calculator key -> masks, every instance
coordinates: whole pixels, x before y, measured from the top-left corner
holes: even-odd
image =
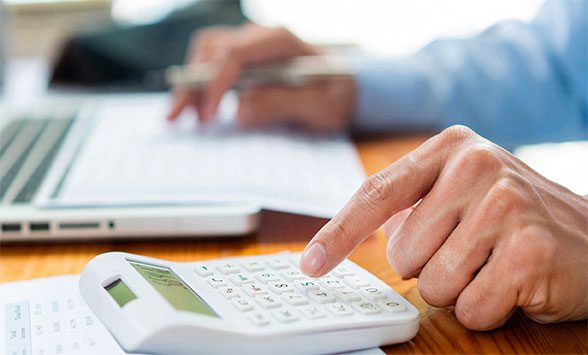
[[[331,294],[327,292],[319,290],[314,290],[316,291],[310,291],[308,295],[309,295],[310,298],[319,303],[330,303],[335,301],[335,297]]]
[[[303,295],[297,292],[288,292],[290,293],[286,293],[281,297],[289,304],[295,306],[308,304],[308,299]]]
[[[266,293],[264,289],[263,289],[257,284],[247,284],[243,286],[242,285],[242,289],[247,295],[252,297],[257,295],[264,294]]]
[[[219,289],[219,291],[223,297],[227,299],[231,299],[236,297],[240,297],[240,295],[237,289],[233,287],[223,287]]]
[[[305,292],[319,289],[318,282],[319,281],[308,279],[304,279],[306,280],[298,280],[294,282],[294,286],[300,290],[300,291]]]
[[[344,316],[351,315],[353,312],[351,308],[345,304],[336,302],[337,303],[332,303],[325,306],[330,312],[338,316]]]
[[[294,290],[292,286],[290,284],[283,282],[273,282],[268,284],[269,289],[278,294],[281,294],[286,292],[290,292]]]
[[[255,298],[258,304],[264,308],[268,309],[272,308],[276,308],[281,306],[281,302],[275,297],[271,295],[259,295],[255,297]]]
[[[301,256],[299,254],[297,255],[291,256],[290,259],[291,264],[296,268],[299,268],[300,260]]]
[[[226,275],[240,272],[240,269],[238,265],[233,263],[223,263],[216,267],[222,273]]]
[[[253,310],[254,308],[250,301],[240,298],[236,298],[231,302],[235,308],[242,312],[245,312]]]
[[[213,275],[213,272],[210,266],[203,264],[201,265],[199,265],[194,269],[196,273],[197,273],[201,276],[204,277]]]
[[[261,262],[256,260],[251,260],[253,261],[247,261],[243,263],[242,262],[242,267],[248,271],[251,272],[263,271],[265,268],[265,267]]]
[[[329,290],[333,290],[343,288],[345,287],[345,284],[340,280],[333,278],[323,278],[322,280],[321,278],[321,283],[325,288]]]
[[[284,259],[282,258],[270,258],[272,259],[267,259],[266,262],[271,268],[278,269],[285,269],[290,267],[289,263]]]
[[[359,302],[353,302],[352,305],[353,307],[362,313],[367,314],[373,314],[378,313],[380,312],[380,308],[375,304],[371,302],[365,301],[361,301]]]
[[[342,301],[350,303],[351,302],[361,301],[361,296],[357,293],[353,291],[347,290],[340,290],[342,291],[337,291],[335,292],[335,296],[342,300]]]
[[[281,280],[277,274],[269,272],[260,272],[256,274],[256,278],[262,282],[265,283]]]
[[[379,289],[375,287],[364,287],[366,288],[361,288],[360,291],[365,297],[371,300],[377,300],[386,299],[386,295]]]
[[[293,280],[301,279],[306,277],[303,273],[297,270],[285,270],[287,271],[283,271],[281,274],[284,278],[290,281],[295,281]]]
[[[299,317],[290,310],[286,309],[278,309],[280,310],[276,310],[272,311],[272,314],[278,321],[283,322],[291,322],[295,321],[299,319]]]
[[[248,316],[248,319],[255,325],[259,326],[263,326],[269,324],[270,322],[269,318],[264,315],[265,314],[259,313],[253,313]]]
[[[254,281],[252,277],[248,275],[242,274],[235,274],[231,276],[230,277],[231,281],[237,285],[241,285],[249,283],[253,283]]]
[[[387,299],[389,300],[382,300],[378,302],[381,308],[382,307],[386,311],[395,313],[396,312],[402,312],[406,310],[406,308],[398,303],[398,302],[391,300]]]
[[[332,272],[335,276],[340,277],[351,276],[352,274],[352,272],[347,268],[343,266],[339,266],[332,270]]]
[[[214,276],[212,276],[207,278],[207,281],[212,287],[217,288],[221,286],[225,286],[227,285],[226,280],[220,277]]]
[[[311,319],[316,319],[323,318],[327,315],[326,314],[323,310],[316,306],[312,306],[301,307],[299,310],[304,316]]]
[[[369,282],[362,278],[354,276],[347,276],[343,278],[346,284],[355,289],[357,289],[361,287],[366,287],[370,285]]]

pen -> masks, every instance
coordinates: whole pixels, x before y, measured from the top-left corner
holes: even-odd
[[[235,84],[235,87],[254,84],[277,84],[289,86],[299,86],[313,79],[317,79],[353,76],[353,72],[349,65],[340,57],[336,56],[302,56],[275,63],[253,66],[245,69]],[[172,85],[199,89],[205,87],[216,75],[214,65],[207,62],[194,64],[187,66],[174,66],[167,69],[165,75],[167,82]]]

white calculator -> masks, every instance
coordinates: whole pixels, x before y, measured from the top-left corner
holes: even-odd
[[[407,341],[417,334],[419,320],[418,310],[378,278],[349,260],[345,261],[323,278],[309,278],[298,269],[300,253],[284,253],[268,255],[219,259],[202,262],[179,263],[119,252],[100,254],[88,263],[80,277],[80,291],[86,302],[124,349],[129,352],[172,354],[315,354],[351,351]]]

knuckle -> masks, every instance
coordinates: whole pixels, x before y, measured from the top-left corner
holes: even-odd
[[[502,177],[495,182],[488,193],[483,203],[484,213],[506,218],[511,218],[515,217],[514,214],[524,210],[527,205],[527,199],[521,181],[517,178],[510,174],[510,175]]]
[[[557,246],[555,239],[552,235],[539,226],[535,225],[529,225],[514,233],[511,237],[510,244],[510,258],[514,265],[516,270],[524,277],[537,273],[543,266],[553,265],[556,259]]]
[[[370,204],[381,205],[388,200],[392,193],[393,187],[393,183],[388,174],[384,172],[380,172],[373,175],[368,178],[363,184],[360,190],[360,194],[366,198]]]
[[[460,156],[459,163],[459,169],[465,174],[469,173],[478,175],[483,173],[485,174],[493,172],[497,172],[501,170],[503,166],[503,162],[499,154],[494,147],[486,143],[477,143],[472,145],[471,145],[464,150]]]
[[[334,236],[334,238],[328,238],[323,240],[324,243],[327,250],[339,250],[343,249],[350,250],[354,247],[354,224],[352,220],[341,221],[333,219],[329,224],[327,236],[328,235]]]
[[[337,236],[337,239],[343,239],[348,235],[350,234],[349,229],[346,224],[341,222],[342,221],[333,220],[331,224],[330,225],[330,230],[332,234],[333,235]]]
[[[441,132],[440,137],[444,142],[449,143],[456,143],[464,141],[469,139],[476,135],[474,131],[467,127],[462,125],[453,125]]]

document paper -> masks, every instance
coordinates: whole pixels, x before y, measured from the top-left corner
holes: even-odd
[[[3,345],[0,349],[0,354],[11,355],[41,355],[64,354],[95,355],[111,354],[116,355],[125,353],[107,330],[89,308],[78,291],[78,276],[72,275],[18,282],[0,285],[0,332],[3,338]]]
[[[101,101],[92,111],[96,121],[92,134],[82,147],[59,191],[57,202],[61,205],[98,205],[169,203],[198,203],[222,201],[250,202],[264,208],[325,217],[333,217],[361,184],[365,176],[354,147],[347,137],[340,135],[327,137],[278,128],[261,131],[238,130],[225,119],[211,126],[197,124],[195,115],[183,116],[177,124],[168,124],[164,119],[169,104],[167,96],[134,97]]]

